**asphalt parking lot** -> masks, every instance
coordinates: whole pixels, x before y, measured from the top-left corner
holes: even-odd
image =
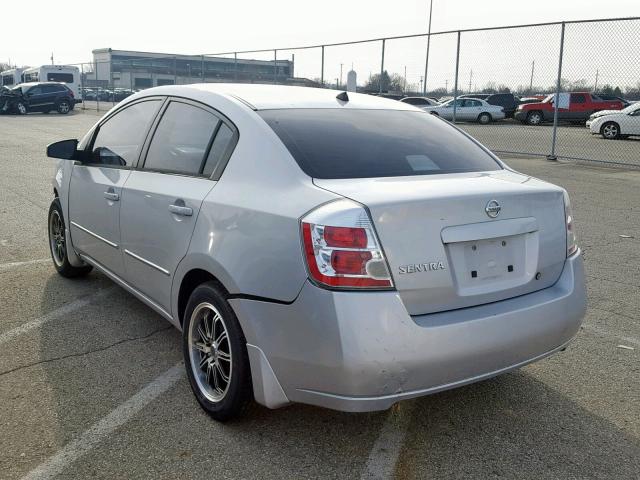
[[[98,118],[94,113],[73,112],[69,115],[0,116],[0,306],[0,478],[154,478],[390,478],[559,478],[640,478],[640,171],[550,162],[536,157],[506,160],[518,170],[564,186],[571,195],[578,237],[585,258],[590,306],[582,330],[565,352],[489,381],[403,403],[386,412],[349,414],[300,405],[272,411],[257,406],[246,419],[223,425],[212,421],[201,411],[190,390],[181,362],[180,333],[147,307],[96,271],[83,279],[69,280],[56,275],[48,255],[46,217],[52,194],[53,160],[45,158],[44,145],[55,140],[80,137]]]

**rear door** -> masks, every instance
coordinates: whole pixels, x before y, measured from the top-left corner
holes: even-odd
[[[214,110],[197,103],[173,98],[165,107],[148,144],[143,166],[132,172],[124,187],[120,220],[125,269],[125,279],[168,312],[170,311],[170,292],[175,269],[187,252],[201,204],[216,183],[214,170],[237,134],[234,127]]]
[[[98,126],[93,139],[86,151],[86,160],[81,164],[76,163],[73,168],[70,184],[69,203],[70,230],[74,247],[79,251],[115,274],[121,277],[124,270],[121,256],[119,219],[121,202],[122,188],[138,158],[149,128],[162,103],[162,99],[156,98],[135,103],[120,110]]]
[[[570,120],[578,120],[587,119],[592,112],[591,104],[588,101],[587,95],[583,93],[572,93],[570,96],[570,107],[569,111],[566,115],[566,118]]]

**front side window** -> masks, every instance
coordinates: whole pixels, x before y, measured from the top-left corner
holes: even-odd
[[[192,175],[198,175],[202,173],[204,165],[205,155],[208,150],[214,133],[220,121],[215,115],[204,109],[191,105],[175,101],[170,103],[163,115],[151,142],[143,168],[158,171]]]
[[[492,156],[456,128],[426,112],[390,110],[325,109],[282,109],[257,111],[258,113],[275,132],[304,172],[311,177],[326,179],[387,177],[501,170],[501,166]]]
[[[127,107],[117,113],[100,126],[94,141],[90,157],[87,163],[114,166],[131,166],[137,158],[149,126],[161,104],[161,100],[156,99],[137,103]]]

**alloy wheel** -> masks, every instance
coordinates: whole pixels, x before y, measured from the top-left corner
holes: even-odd
[[[616,138],[618,134],[618,128],[615,124],[611,123],[604,126],[603,129],[602,133],[604,137],[609,139]]]
[[[64,101],[60,103],[58,108],[59,112],[65,114],[69,112],[69,104],[65,101]]]
[[[229,388],[233,365],[232,355],[227,327],[220,312],[211,303],[201,303],[193,311],[189,325],[188,340],[191,369],[199,389],[202,394],[211,402],[220,402],[226,395]]]
[[[50,246],[54,262],[55,262],[58,267],[62,267],[64,263],[66,255],[65,240],[65,232],[64,223],[58,211],[54,210],[51,214],[49,220],[49,228]]]

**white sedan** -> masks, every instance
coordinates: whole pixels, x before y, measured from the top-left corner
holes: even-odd
[[[426,111],[444,118],[448,120],[453,120],[454,102],[456,103],[456,111],[455,116],[456,120],[467,121],[476,121],[481,124],[488,124],[493,121],[505,118],[503,107],[492,105],[483,100],[470,98],[459,98],[450,100],[438,106],[433,107],[421,107]]]
[[[585,124],[592,134],[599,134],[606,139],[611,139],[624,138],[631,135],[640,136],[640,102],[637,102],[622,110],[616,111],[603,111],[592,114]]]

